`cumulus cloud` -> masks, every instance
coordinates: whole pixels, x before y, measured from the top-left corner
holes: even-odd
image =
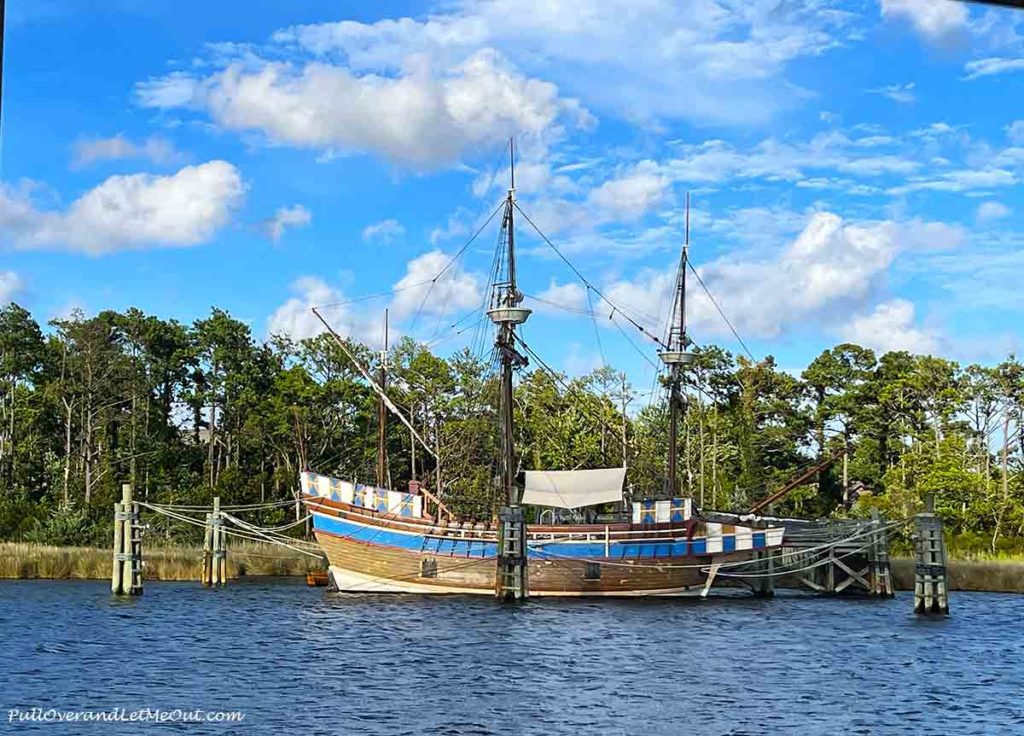
[[[390,245],[405,235],[405,227],[397,219],[388,219],[383,221],[366,226],[362,232],[362,238],[364,242],[382,245]]]
[[[244,197],[245,188],[240,174],[234,166],[224,161],[213,161],[199,165],[186,167],[167,177],[142,174],[112,176],[74,201],[65,211],[39,210],[32,201],[30,189],[5,186],[0,189],[0,235],[22,250],[56,248],[95,254],[154,246],[174,247],[189,246],[209,241],[227,223]]]
[[[976,220],[981,224],[989,223],[1006,217],[1011,214],[1010,208],[1000,202],[994,201],[988,201],[979,205],[976,211]]]
[[[215,124],[230,130],[261,132],[271,143],[343,153],[370,153],[420,169],[455,163],[467,152],[516,135],[541,136],[561,118],[579,121],[582,114],[576,102],[559,97],[556,85],[520,74],[494,49],[482,49],[450,68],[438,71],[425,64],[414,65],[393,76],[357,72],[348,67],[317,61],[299,65],[281,62],[235,63],[209,76],[186,79],[180,73],[144,82],[137,87],[137,98],[143,106],[161,108],[190,107],[209,114]]]
[[[939,335],[935,331],[921,328],[915,325],[915,308],[912,302],[902,299],[894,299],[877,305],[871,312],[857,316],[839,331],[844,340],[874,349],[878,354],[893,351],[906,351],[916,354],[931,354],[936,352],[940,343]]]
[[[391,304],[391,313],[399,320],[418,314],[443,315],[480,306],[483,296],[480,281],[477,275],[463,271],[455,264],[451,264],[451,257],[439,250],[434,250],[411,260],[407,265],[405,275],[393,285],[395,296]]]
[[[159,165],[180,162],[183,157],[167,139],[157,136],[152,136],[140,142],[134,142],[122,134],[107,138],[84,138],[76,141],[72,148],[73,154],[72,167],[82,168],[100,161],[132,159],[145,159]]]
[[[1006,132],[1009,139],[1012,143],[1019,144],[1024,144],[1024,120],[1017,120],[1006,126]]]
[[[968,26],[969,12],[964,4],[955,0],[881,0],[881,13],[884,18],[909,22],[918,34],[928,41],[934,43],[947,43],[966,31]]]
[[[464,0],[425,20],[387,19],[370,24],[347,21],[293,27],[275,34],[275,40],[326,58],[342,58],[354,68],[384,70],[404,69],[410,58],[430,59],[437,63],[451,63],[478,48],[492,47],[543,72],[572,92],[631,119],[669,117],[701,122],[740,124],[764,121],[793,100],[794,87],[781,78],[791,61],[824,53],[846,32],[852,15],[838,11],[830,3],[730,4],[700,0],[696,5],[662,0]]]
[[[671,180],[654,161],[646,160],[640,162],[628,172],[619,177],[607,180],[590,192],[589,200],[599,211],[610,214],[617,220],[627,221],[636,220],[665,201],[671,186]]]
[[[15,299],[22,290],[24,286],[22,279],[18,274],[12,271],[0,271],[0,305],[4,305]]]
[[[372,306],[362,301],[347,303],[343,292],[320,277],[308,275],[296,279],[290,286],[291,296],[274,311],[267,320],[267,332],[271,335],[283,335],[298,340],[316,336],[325,331],[324,326],[312,311],[312,307],[322,307],[320,311],[338,333],[376,347],[382,343],[383,325],[383,309],[379,303]],[[445,270],[451,258],[436,249],[407,262],[405,274],[393,285],[394,295],[389,303],[390,333],[393,338],[414,327],[410,320],[424,315],[442,316],[479,307],[483,298],[480,279],[476,274],[463,272],[456,264]]]
[[[268,237],[275,242],[279,241],[287,229],[306,227],[312,222],[312,213],[300,203],[289,207],[279,207],[274,216],[263,222],[263,228]]]
[[[284,336],[299,340],[315,337],[325,331],[325,327],[312,311],[312,307],[343,301],[343,296],[339,290],[330,286],[322,279],[311,276],[303,276],[294,281],[290,288],[294,294],[272,313],[267,322],[267,331],[269,335]],[[338,317],[336,312],[343,307],[332,308],[332,318]]]
[[[767,259],[733,255],[698,267],[701,277],[741,335],[773,339],[788,330],[810,324],[835,325],[842,316],[859,307],[883,286],[888,270],[899,253],[924,249],[934,250],[957,247],[966,238],[962,228],[939,223],[911,220],[901,222],[849,223],[831,212],[813,213],[803,230],[788,246]],[[649,327],[664,324],[670,311],[675,281],[674,268],[646,269],[630,279],[621,279],[604,286],[604,293]],[[695,287],[689,291],[688,310],[690,325],[699,333],[727,336],[730,331],[702,290]]]
[[[574,311],[588,309],[588,303],[586,290],[583,286],[572,282],[561,284],[552,279],[548,287],[536,297],[543,307],[551,307]]]

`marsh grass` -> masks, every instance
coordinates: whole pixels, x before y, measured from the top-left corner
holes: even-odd
[[[947,570],[949,586],[952,591],[972,591],[1024,593],[1024,561],[1012,561],[1004,558],[985,560],[978,559],[972,560],[950,559],[947,564]],[[911,558],[895,558],[890,561],[894,586],[901,590],[914,590],[915,560]]]
[[[109,579],[112,572],[112,550],[92,547],[60,547],[26,543],[0,542],[0,579]],[[247,542],[232,545],[228,549],[227,564],[229,578],[266,575],[281,576],[304,576],[308,571],[324,569],[320,560],[282,547]],[[202,557],[201,547],[143,547],[144,578],[148,580],[199,581]]]

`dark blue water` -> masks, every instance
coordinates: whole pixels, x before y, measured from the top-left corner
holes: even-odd
[[[1024,596],[954,593],[952,618],[931,620],[914,617],[906,593],[891,601],[781,597],[766,602],[747,598],[703,601],[535,601],[519,607],[501,606],[488,599],[330,596],[292,581],[240,582],[214,592],[194,584],[148,583],[143,598],[112,601],[103,582],[0,582],[0,732],[59,734],[117,733],[260,734],[537,734],[986,733],[1024,733]],[[242,711],[242,724],[8,722],[8,710],[37,708],[61,710]]]

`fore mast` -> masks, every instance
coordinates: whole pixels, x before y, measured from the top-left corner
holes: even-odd
[[[525,599],[528,594],[526,554],[526,532],[525,519],[520,502],[521,494],[515,482],[517,468],[513,433],[513,368],[527,365],[527,359],[516,350],[515,327],[526,322],[532,311],[520,306],[524,296],[517,288],[514,231],[515,189],[514,166],[514,141],[510,141],[510,163],[511,183],[507,194],[502,224],[503,242],[505,247],[504,278],[495,281],[490,308],[487,313],[497,329],[495,345],[501,361],[500,420],[502,460],[501,465],[501,485],[504,505],[499,512],[499,531],[496,582],[496,596],[501,600],[511,601]]]
[[[666,487],[669,499],[678,496],[679,486],[677,482],[678,450],[678,433],[679,417],[685,409],[685,398],[681,390],[684,367],[693,362],[696,356],[687,349],[693,343],[687,335],[685,302],[686,294],[686,271],[688,267],[689,233],[689,193],[686,197],[685,234],[676,284],[672,318],[665,350],[659,351],[659,356],[669,370],[669,378],[668,382],[670,419],[669,424],[669,451]]]

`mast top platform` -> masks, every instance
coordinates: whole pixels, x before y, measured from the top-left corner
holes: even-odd
[[[529,317],[532,313],[531,309],[515,306],[501,306],[487,310],[487,314],[494,324],[500,325],[507,323],[515,325],[520,325],[526,322]]]
[[[671,366],[692,364],[696,359],[696,353],[681,350],[665,350],[658,353],[660,359],[667,365]]]

